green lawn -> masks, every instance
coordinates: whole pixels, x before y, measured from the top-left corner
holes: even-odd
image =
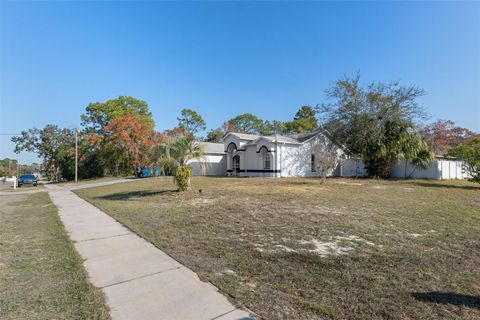
[[[100,290],[93,287],[87,280],[87,276],[83,268],[81,259],[76,252],[59,219],[56,207],[51,202],[46,192],[27,195],[0,196],[0,319],[110,319],[108,309],[105,305],[103,295]]]
[[[480,319],[480,185],[461,181],[396,181],[331,179],[324,186],[316,179],[211,178],[197,177],[193,179],[191,192],[176,193],[171,178],[167,177],[76,191],[82,196],[199,274],[202,279],[211,282],[240,306],[246,306],[265,319]]]

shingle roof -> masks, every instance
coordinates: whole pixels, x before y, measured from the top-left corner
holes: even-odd
[[[303,142],[317,135],[324,130],[320,129],[317,129],[317,130],[309,132],[300,133],[293,135],[292,134],[292,138],[300,142]],[[323,132],[324,134],[326,133],[324,132]]]

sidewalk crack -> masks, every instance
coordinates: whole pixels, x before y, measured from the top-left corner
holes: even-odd
[[[101,287],[100,288],[102,289],[125,283],[148,277],[162,273],[170,271],[177,270],[181,268],[183,268],[183,266],[177,266],[179,267],[175,267],[168,269],[152,273],[140,276],[126,280],[111,284]]]
[[[78,242],[84,242],[96,240],[106,239],[110,238],[124,236],[133,234],[130,232],[128,233],[115,235],[103,237],[94,238],[88,239],[77,241]]]
[[[215,318],[213,318],[209,320],[214,320],[224,316],[237,310],[235,307],[234,309],[219,315],[214,317]]]

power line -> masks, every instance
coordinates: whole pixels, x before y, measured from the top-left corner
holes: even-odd
[[[20,133],[0,133],[0,135],[20,135]]]

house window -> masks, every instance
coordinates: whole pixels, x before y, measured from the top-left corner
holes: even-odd
[[[265,152],[264,153],[263,158],[264,162],[263,160],[264,165],[264,169],[271,169],[271,158],[269,153]]]
[[[316,172],[315,158],[315,154],[311,154],[311,172]]]

